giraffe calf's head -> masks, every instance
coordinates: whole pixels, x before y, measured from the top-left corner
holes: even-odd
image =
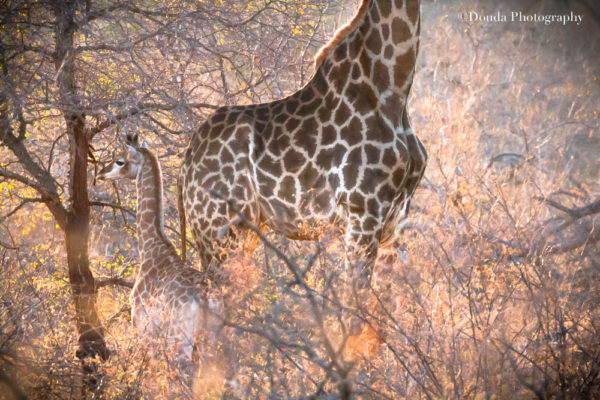
[[[116,159],[101,170],[98,175],[97,179],[101,180],[106,179],[112,180],[123,179],[136,179],[138,173],[141,169],[144,159],[143,155],[139,150],[140,147],[137,142],[137,134],[134,137],[128,136],[125,145],[126,152],[124,156]],[[141,148],[146,148],[146,143],[141,144]]]

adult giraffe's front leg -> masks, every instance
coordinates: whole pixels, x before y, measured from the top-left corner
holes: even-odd
[[[213,187],[198,187],[193,194],[188,196],[185,200],[190,228],[200,260],[201,269],[208,274],[208,278],[223,278],[217,275],[223,273],[222,266],[226,261],[229,254],[241,253],[246,254],[256,246],[256,241],[251,241],[256,236],[249,226],[258,226],[258,209],[252,198],[250,184],[242,177],[240,182],[225,182],[227,186],[222,183]]]

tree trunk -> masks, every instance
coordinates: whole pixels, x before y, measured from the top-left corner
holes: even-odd
[[[88,251],[90,212],[90,207],[87,188],[87,157],[88,141],[84,131],[83,116],[70,116],[72,120],[68,121],[68,128],[71,146],[70,186],[71,196],[65,232],[65,243],[66,247],[69,277],[76,313],[76,321],[79,334],[79,348],[76,355],[80,358],[98,355],[104,360],[108,358],[109,353],[104,340],[104,331],[101,325],[96,309],[96,293],[95,280],[90,269]]]
[[[75,65],[73,57],[73,35],[78,30],[74,18],[77,2],[55,2],[56,34],[55,65],[59,90],[59,99],[65,121],[70,144],[70,171],[69,188],[70,194],[66,225],[64,232],[69,276],[76,314],[76,322],[79,333],[79,348],[76,354],[81,359],[98,355],[104,360],[108,358],[109,353],[104,340],[104,332],[96,310],[96,294],[95,281],[89,266],[88,248],[90,213],[90,207],[88,194],[87,169],[88,139],[85,128],[85,114],[81,111],[75,76]]]

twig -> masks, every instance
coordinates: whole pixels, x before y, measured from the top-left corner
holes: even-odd
[[[218,192],[211,191],[211,194],[221,200],[226,201],[229,206],[239,217],[246,227],[255,233],[266,247],[274,252],[292,274],[296,282],[303,290],[314,314],[314,318],[327,353],[330,359],[331,364],[340,378],[341,398],[350,398],[351,390],[349,383],[346,379],[354,364],[344,365],[343,360],[339,360],[339,352],[335,350],[334,345],[327,334],[324,317],[314,293],[314,290],[308,286],[297,265],[292,261],[263,234],[261,230],[247,219],[237,208],[234,202],[221,196]]]
[[[110,116],[105,120],[94,127],[88,130],[87,134],[89,138],[93,138],[96,134],[100,133],[106,129],[120,121],[139,114],[152,111],[170,111],[182,106],[193,108],[205,108],[215,110],[219,108],[219,106],[206,103],[177,103],[171,104],[149,103],[139,103],[129,109],[118,114]]]
[[[125,303],[118,312],[117,312],[109,318],[105,325],[107,327],[113,324],[121,314],[129,314],[129,318],[130,317],[131,311],[131,307],[129,303]]]
[[[534,199],[548,204],[553,207],[558,209],[564,212],[574,219],[578,219],[595,214],[600,213],[600,199],[597,200],[587,205],[581,207],[575,208],[569,208],[551,199],[544,197],[536,196]]]
[[[0,223],[4,221],[16,213],[22,208],[26,205],[30,203],[44,203],[46,199],[40,198],[25,198],[21,203],[8,213],[0,218]]]
[[[486,168],[486,172],[489,168],[491,168],[494,163],[503,159],[504,158],[510,158],[523,159],[526,157],[519,153],[500,153],[492,158]]]
[[[96,200],[92,201],[90,201],[90,206],[103,207],[111,207],[111,208],[120,210],[130,215],[135,217],[135,212],[129,208],[119,204],[108,202]]]
[[[110,202],[108,202],[97,200],[93,200],[95,201],[90,201],[90,205],[96,207],[110,207],[114,209],[118,209],[134,217],[136,216],[135,211],[122,205]],[[168,225],[165,225],[165,229],[167,229],[176,234],[179,235],[179,232],[174,228]],[[189,245],[194,246],[193,242],[186,240]]]
[[[96,288],[100,288],[108,286],[120,286],[129,288],[133,288],[134,284],[134,283],[131,282],[124,279],[120,277],[112,277],[110,278],[98,279],[95,284]]]
[[[588,243],[592,243],[600,241],[600,230],[596,229],[588,234],[584,234],[580,235],[576,238],[566,243],[554,245],[546,246],[549,247],[549,253],[555,255],[564,253],[570,251],[575,250]]]
[[[1,241],[0,242],[0,247],[2,247],[11,250],[17,250],[21,247],[17,246],[12,246],[5,243]]]

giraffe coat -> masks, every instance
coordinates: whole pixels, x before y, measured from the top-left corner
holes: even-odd
[[[364,0],[356,17],[318,56],[315,74],[306,86],[286,98],[263,104],[221,107],[195,131],[187,150],[181,172],[183,209],[204,267],[219,256],[219,245],[235,226],[243,228],[246,221],[256,226],[265,225],[290,238],[315,240],[321,236],[323,227],[337,226],[344,232],[347,252],[365,258],[372,264],[379,245],[391,238],[399,222],[406,216],[410,199],[425,170],[426,153],[409,122],[406,104],[412,82],[418,49],[420,22],[418,0]]]
[[[138,248],[140,255],[140,269],[130,296],[133,324],[141,332],[156,337],[165,337],[168,346],[173,347],[178,358],[187,362],[191,361],[194,345],[201,334],[212,335],[219,324],[218,320],[222,312],[222,301],[217,291],[210,288],[204,273],[186,266],[165,234],[163,218],[163,197],[162,176],[159,162],[155,155],[146,148],[138,146],[129,139],[134,146],[127,145],[128,158],[111,163],[99,173],[99,179],[136,179],[137,205],[136,219],[138,238]]]

